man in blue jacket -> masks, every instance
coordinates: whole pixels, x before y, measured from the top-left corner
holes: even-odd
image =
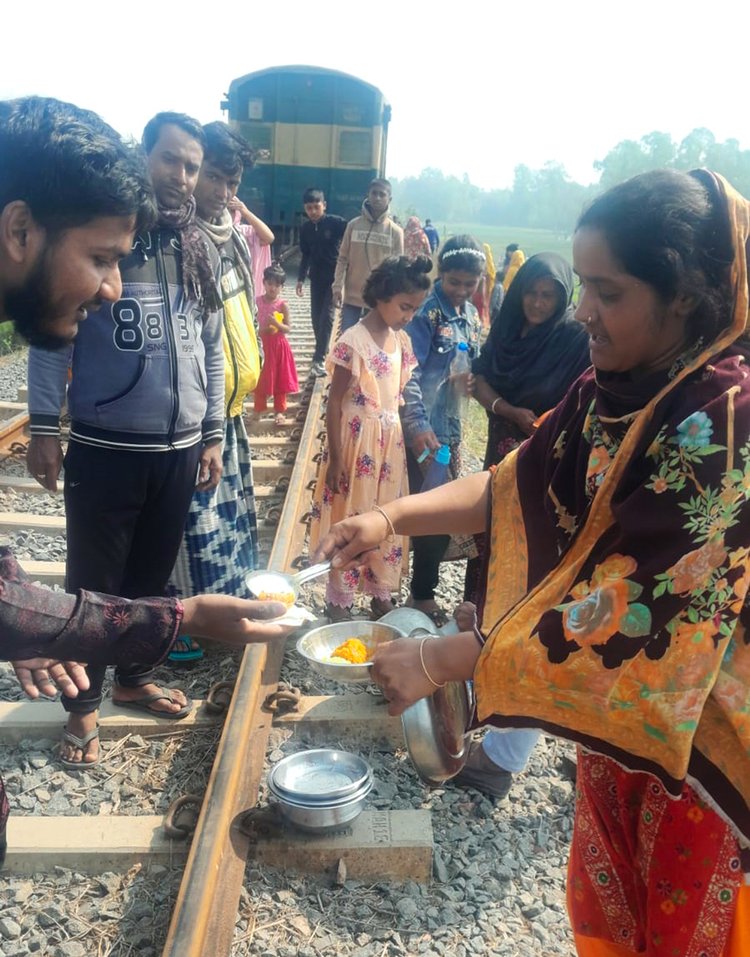
[[[80,328],[73,347],[62,351],[31,350],[29,360],[29,406],[32,437],[27,458],[28,469],[46,487],[54,491],[62,462],[59,426],[69,363],[73,369],[67,404],[71,416],[70,439],[65,460],[65,498],[67,522],[66,591],[85,589],[131,598],[163,594],[179,547],[192,494],[197,488],[212,489],[220,479],[224,380],[218,255],[196,224],[193,191],[203,158],[204,136],[200,123],[182,114],[161,113],[148,122],[142,139],[158,207],[158,227],[137,234],[131,252],[120,264],[123,285],[121,298],[100,303]],[[89,689],[62,701],[69,716],[61,750],[62,764],[71,769],[89,767],[98,760],[97,715],[106,667],[89,667]],[[193,706],[180,691],[165,692],[153,683],[152,667],[134,662],[115,671],[114,703],[171,718],[185,717]]]

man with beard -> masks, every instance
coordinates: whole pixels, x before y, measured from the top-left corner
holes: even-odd
[[[118,134],[95,114],[52,99],[31,97],[0,103],[0,321],[10,320],[26,339],[38,346],[59,347],[70,343],[88,310],[118,301],[122,291],[119,262],[130,253],[134,231],[148,228],[156,212],[145,166],[138,152],[124,145]],[[235,646],[282,637],[289,629],[252,620],[281,614],[284,606],[247,601],[226,596],[201,596],[183,601],[154,597],[133,601],[81,591],[73,595],[31,585],[8,548],[0,548],[0,657],[12,660],[23,689],[31,697],[54,694],[56,686],[72,697],[89,686],[82,662],[128,666],[134,660],[155,665],[165,658],[179,632],[214,638]],[[8,804],[0,780],[0,865],[4,856]]]
[[[69,363],[73,366],[68,401],[71,423],[64,484],[67,525],[66,590],[82,588],[133,598],[164,594],[177,554],[194,488],[207,492],[217,485],[221,474],[224,374],[220,301],[217,285],[219,258],[196,224],[193,191],[202,162],[205,139],[200,123],[180,113],[159,113],[144,127],[143,144],[158,208],[157,228],[137,234],[132,250],[121,263],[122,295],[97,307],[81,327],[72,349],[58,351],[30,350],[28,383],[31,439],[27,459],[28,470],[48,489],[55,489],[62,460],[59,426]],[[106,667],[88,667],[89,689],[72,698],[63,695],[62,703],[69,716],[61,747],[61,764],[71,770],[93,766],[98,760],[97,716]],[[134,658],[128,666],[116,668],[112,700],[120,707],[175,719],[186,717],[193,705],[182,692],[161,690],[153,681],[153,669]]]
[[[199,224],[217,250],[221,263],[221,291],[223,303],[223,345],[225,361],[223,470],[221,480],[215,489],[196,491],[191,502],[183,541],[172,577],[172,583],[179,598],[201,592],[235,594],[242,592],[245,575],[258,566],[257,528],[252,473],[250,444],[243,420],[243,405],[246,398],[256,387],[260,371],[260,355],[255,326],[256,307],[250,251],[227,206],[239,189],[244,170],[252,168],[256,155],[246,141],[230,130],[226,124],[217,121],[203,127],[206,145],[203,162],[194,192]],[[198,659],[202,654],[198,644],[182,638],[170,654],[170,660],[183,662]]]

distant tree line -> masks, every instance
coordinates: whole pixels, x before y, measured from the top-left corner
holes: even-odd
[[[548,162],[540,169],[534,170],[523,164],[516,166],[512,188],[484,190],[471,183],[468,177],[447,176],[437,168],[425,168],[419,176],[393,180],[395,209],[409,215],[414,214],[443,222],[472,222],[490,225],[551,229],[563,235],[569,234],[582,207],[599,192],[627,178],[650,169],[668,167],[686,170],[705,166],[722,174],[745,196],[750,196],[750,150],[743,150],[735,138],[718,143],[709,129],[696,128],[678,143],[668,134],[654,131],[638,140],[623,140],[593,165],[600,173],[599,183],[587,186],[574,182],[560,163]]]

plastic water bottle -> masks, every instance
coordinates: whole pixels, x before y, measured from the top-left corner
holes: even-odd
[[[449,468],[451,458],[450,447],[447,445],[442,445],[436,452],[425,475],[420,491],[425,492],[440,486],[448,481],[450,477]]]
[[[468,386],[468,378],[471,372],[471,360],[469,354],[469,348],[467,342],[460,342],[457,346],[456,353],[450,364],[449,383],[451,390],[449,408],[451,414],[462,421],[467,416],[469,403]]]

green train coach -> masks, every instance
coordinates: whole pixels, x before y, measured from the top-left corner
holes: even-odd
[[[348,219],[357,215],[372,178],[384,175],[388,132],[391,109],[383,94],[374,86],[348,74],[328,69],[300,65],[274,67],[248,74],[231,82],[226,100],[220,105],[228,114],[228,124],[262,152],[256,166],[241,187],[240,198],[275,231],[281,246],[295,243],[302,218],[302,194],[307,187],[315,186],[324,190],[328,201],[328,211]]]

